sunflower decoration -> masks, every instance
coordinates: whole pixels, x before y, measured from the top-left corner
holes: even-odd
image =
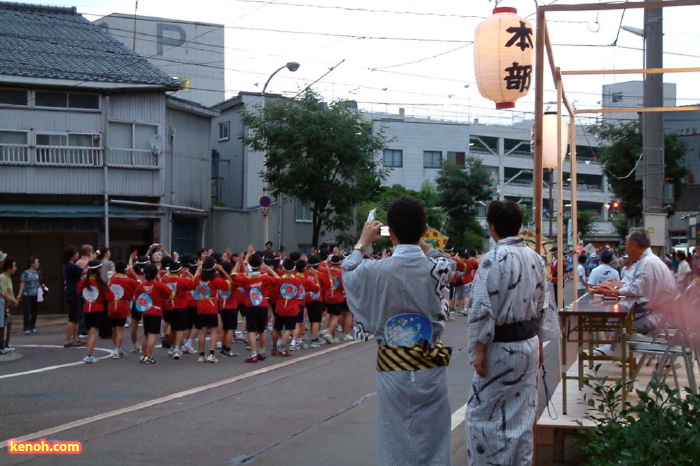
[[[445,236],[438,230],[429,226],[423,240],[433,248],[437,250],[444,249],[450,237]]]

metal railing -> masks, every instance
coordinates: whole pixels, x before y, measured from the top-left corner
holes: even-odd
[[[1,143],[0,148],[0,164],[5,165],[69,166],[80,167],[101,167],[103,163],[103,149],[98,147],[68,146],[57,146],[37,145],[35,148],[26,144],[11,144]],[[108,167],[151,169],[160,169],[160,158],[158,153],[148,149],[135,149],[110,148],[109,152]]]
[[[36,165],[64,166],[74,166],[97,167],[102,165],[102,149],[93,147],[69,146],[52,146],[36,145]]]
[[[29,147],[25,144],[0,144],[0,163],[5,164],[14,164],[29,165]]]
[[[155,169],[160,168],[158,152],[148,149],[109,148],[108,162],[108,166],[112,167],[133,168],[146,168]]]

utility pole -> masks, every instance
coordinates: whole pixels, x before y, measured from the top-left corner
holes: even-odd
[[[652,238],[652,246],[666,246],[666,216],[663,206],[663,187],[665,175],[663,119],[663,113],[642,113],[642,127],[644,163],[644,224],[650,231]],[[656,68],[663,68],[663,8],[645,8],[644,13],[645,67],[649,69]],[[663,90],[663,74],[644,74],[644,94],[643,107],[664,107]],[[655,0],[644,0],[648,2]]]

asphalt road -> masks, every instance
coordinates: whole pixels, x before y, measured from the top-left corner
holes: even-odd
[[[195,355],[186,355],[179,361],[168,359],[165,349],[155,348],[156,365],[140,365],[136,355],[113,361],[106,351],[97,350],[98,364],[83,364],[84,349],[63,349],[64,327],[62,319],[40,319],[38,335],[12,334],[19,358],[0,359],[0,464],[105,464],[161,464],[178,465],[203,464],[376,465],[375,343],[351,342],[295,352],[292,358],[271,358],[257,364],[244,364],[245,346],[239,343],[233,348],[242,355],[232,359],[220,357],[217,364],[197,364]],[[453,465],[466,464],[463,413],[472,372],[466,356],[466,318],[459,316],[447,323],[444,342],[455,349],[449,370],[449,393],[453,414]],[[9,455],[7,440],[21,440],[80,441],[83,449],[81,455]],[[550,391],[555,389],[558,369],[558,344],[545,349]],[[96,347],[109,350],[111,342],[101,339]]]

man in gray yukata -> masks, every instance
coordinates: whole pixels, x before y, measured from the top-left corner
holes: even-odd
[[[379,260],[365,259],[365,250],[372,243],[380,239],[379,231],[381,223],[375,221],[365,224],[360,239],[351,255],[343,261],[343,282],[349,307],[355,318],[368,332],[373,332],[378,345],[377,384],[378,410],[378,462],[382,465],[451,465],[451,411],[448,398],[447,367],[452,350],[439,343],[448,309],[445,291],[454,270],[452,261],[427,245],[421,238],[428,231],[424,207],[416,199],[402,198],[391,204],[387,214],[390,238],[395,247],[392,257]],[[394,316],[407,313],[421,314],[432,322],[432,338],[420,342],[421,346],[402,347],[390,345],[385,341],[384,328],[387,321]]]
[[[533,430],[537,412],[537,372],[542,359],[542,339],[538,337],[545,329],[543,324],[546,320],[555,333],[560,332],[555,312],[550,317],[543,259],[518,236],[524,218],[517,204],[509,201],[492,201],[486,211],[489,233],[497,244],[482,260],[473,283],[468,325],[468,349],[470,361],[475,369],[466,411],[467,449],[469,465],[532,465]]]

